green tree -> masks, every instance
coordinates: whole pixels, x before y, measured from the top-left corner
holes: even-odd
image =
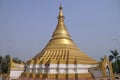
[[[23,63],[25,63],[17,57],[14,57],[13,60],[15,63],[20,63],[18,64]]]
[[[4,57],[0,56],[0,74],[2,71],[2,66],[1,68],[2,64],[3,58]]]
[[[103,59],[104,58],[100,57],[100,60],[103,61]]]
[[[2,73],[7,73],[9,68],[10,58],[11,58],[10,55],[6,55],[3,59],[1,67],[2,69]]]
[[[119,52],[116,50],[112,51],[114,50],[110,50],[111,54],[112,53],[109,57],[109,61],[116,60],[114,62],[115,64],[114,65],[116,68],[116,70],[113,70],[118,73],[120,69],[119,68],[118,62],[120,59]]]
[[[2,60],[3,58],[0,54],[0,66],[2,64]]]

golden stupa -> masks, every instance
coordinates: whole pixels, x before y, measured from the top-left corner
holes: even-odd
[[[49,61],[49,63],[53,63],[51,62],[53,61],[57,62],[55,63],[63,61],[64,63],[67,62],[72,63],[73,60],[73,62],[75,61],[80,64],[91,64],[96,63],[96,60],[93,59],[88,56],[84,53],[80,51],[71,38],[65,26],[64,21],[64,16],[62,11],[62,7],[60,5],[60,9],[58,19],[58,23],[56,28],[54,32],[53,31],[52,39],[50,39],[50,40],[44,49],[39,53],[32,59],[27,63],[31,63],[31,61],[39,63],[41,63],[41,60],[44,64],[45,63]]]
[[[44,80],[42,79],[53,80],[71,80],[78,80],[83,79],[85,80],[92,79],[92,75],[89,71],[89,68],[91,68],[91,66],[97,63],[97,61],[93,59],[84,53],[80,51],[78,47],[75,44],[71,38],[66,28],[64,21],[64,16],[62,11],[62,7],[61,5],[59,9],[58,22],[55,31],[53,33],[52,37],[49,41],[48,43],[43,50],[31,59],[30,60],[26,62],[25,68],[25,72],[23,74],[22,72],[21,78],[27,78],[27,80],[29,80],[31,78],[35,79],[39,79]]]

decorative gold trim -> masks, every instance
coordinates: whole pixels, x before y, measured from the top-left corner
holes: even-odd
[[[21,77],[25,78],[23,77],[30,78],[56,78],[60,79],[65,78],[77,78],[75,77],[80,78],[85,78],[89,77],[89,78],[93,76],[89,73],[84,73],[76,74],[72,73],[68,74],[62,73],[56,74],[52,73],[54,74],[47,74],[35,73],[37,74],[33,73],[24,73],[24,75],[23,73]]]

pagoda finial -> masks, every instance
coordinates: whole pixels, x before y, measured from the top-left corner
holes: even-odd
[[[64,17],[62,10],[62,4],[60,4],[59,11],[58,19],[61,21],[63,21]]]
[[[62,9],[62,2],[60,5],[60,9]]]

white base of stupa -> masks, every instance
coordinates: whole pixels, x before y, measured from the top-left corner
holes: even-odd
[[[76,64],[78,65],[74,64],[51,64],[48,66],[47,66],[44,64],[35,64],[37,65],[30,64],[32,65],[27,65],[27,67],[26,72],[29,73],[89,73],[88,69],[93,67],[93,65],[81,64]],[[98,65],[94,65],[94,67],[96,66]]]

